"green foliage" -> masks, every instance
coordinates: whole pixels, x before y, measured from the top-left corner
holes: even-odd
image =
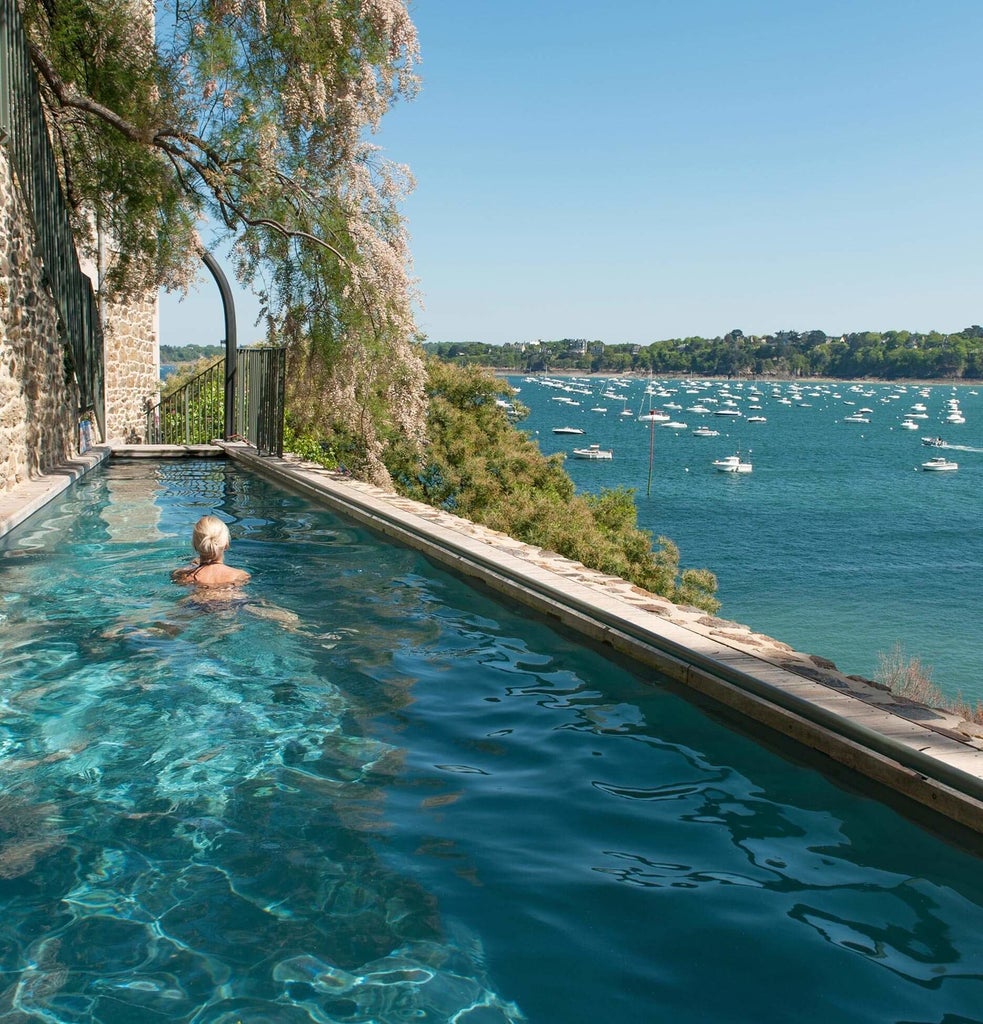
[[[62,179],[75,219],[76,236],[90,255],[95,255],[94,225],[113,239],[114,257],[106,268],[108,284],[119,294],[171,281],[171,269],[185,263],[195,231],[195,206],[172,167],[149,142],[153,138],[167,105],[165,76],[153,53],[152,29],[134,20],[134,7],[126,0],[25,0],[22,11],[33,42],[32,56],[41,81],[56,152],[62,160]]]
[[[224,356],[224,346],[212,346],[193,344],[181,346],[172,346],[161,344],[159,350],[161,362],[166,364],[189,363],[196,362],[204,358],[211,360]]]
[[[308,461],[333,469],[339,468],[339,461],[333,446],[307,433],[298,432],[288,421],[284,426],[283,446],[285,451],[291,452]]]
[[[162,386],[161,395],[166,398],[178,392],[191,382],[219,364],[224,362],[224,356],[220,356],[217,360],[213,357],[204,356],[197,359],[192,363],[182,366],[180,370],[171,375]],[[222,400],[224,403],[224,390]]]
[[[162,390],[162,398],[158,412],[161,437],[166,441],[181,439],[182,443],[205,444],[224,434],[224,359],[200,359],[168,379]]]
[[[520,373],[543,372],[642,373],[705,376],[769,375],[779,377],[815,376],[848,379],[875,377],[889,379],[980,379],[983,375],[983,328],[974,325],[957,334],[919,333],[905,331],[859,332],[831,338],[821,331],[782,331],[762,337],[751,337],[736,329],[721,337],[710,339],[695,337],[659,341],[646,346],[565,340],[497,346],[480,343],[429,343],[424,346],[427,353],[454,364],[488,366]]]
[[[421,456],[404,447],[392,446],[386,464],[398,489],[407,495],[607,573],[627,579],[644,589],[712,612],[718,608],[715,577],[707,570],[685,570],[680,577],[678,548],[662,536],[654,552],[650,534],[637,528],[637,513],[631,489],[612,489],[597,495],[578,495],[559,455],[545,457],[534,442],[514,426],[496,399],[513,396],[510,388],[488,372],[472,367],[460,368],[431,359],[429,365],[428,445]]]
[[[407,169],[386,159],[370,139],[392,102],[415,95],[418,42],[405,0],[274,0],[243,4],[235,0],[167,0],[142,6],[129,0],[24,0],[24,14],[63,181],[77,215],[77,233],[102,253],[113,251],[107,291],[131,292],[161,284],[181,288],[198,274],[202,248],[195,224],[207,220],[214,241],[231,249],[237,275],[260,295],[267,341],[299,350],[291,367],[312,371],[289,376],[289,401],[301,433],[329,428],[340,456],[373,482],[389,483],[380,454],[391,438],[412,448],[422,433],[424,376],[421,356],[415,349],[414,295],[407,235],[399,206],[414,184]]]
[[[267,333],[312,344],[364,333],[374,338],[413,334],[407,243],[398,204],[412,185],[405,170],[383,159],[367,139],[391,103],[416,91],[417,34],[402,0],[364,0],[324,4],[317,0],[265,0],[254,5],[222,0],[134,5],[131,0],[24,0],[23,9],[48,119],[80,238],[92,238],[90,217],[111,239],[115,255],[108,270],[118,291],[185,282],[198,268],[197,221],[204,216],[233,245],[241,278],[265,282]]]

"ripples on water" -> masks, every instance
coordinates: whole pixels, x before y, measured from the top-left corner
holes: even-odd
[[[680,547],[682,565],[711,568],[718,576],[721,614],[806,651],[832,659],[846,672],[875,676],[882,657],[898,646],[931,670],[933,681],[948,695],[983,701],[982,648],[977,620],[980,575],[983,570],[983,525],[977,512],[983,480],[983,399],[973,387],[832,383],[798,385],[764,381],[656,382],[646,397],[647,381],[634,380],[621,388],[604,379],[562,383],[591,391],[590,396],[551,388],[538,381],[512,377],[532,415],[524,423],[548,454],[596,442],[615,451],[612,462],[567,461],[568,471],[582,491],[623,485],[635,488],[641,528],[671,537]],[[917,468],[936,452],[921,445],[921,437],[940,434],[955,447],[945,453],[960,464],[956,473],[921,473]],[[635,414],[649,406],[682,405],[669,411],[687,430],[650,427],[618,413],[624,407]],[[740,476],[715,472],[709,463],[739,449],[753,462],[753,473]],[[733,394],[741,418],[716,417],[726,394]],[[915,430],[900,427],[916,403],[927,407]],[[952,397],[959,401],[965,424],[944,423]],[[586,435],[572,438],[551,434],[560,424],[584,428]],[[868,425],[843,421],[861,408],[871,408]],[[691,431],[702,424],[721,431],[719,438],[694,437]],[[649,435],[654,435],[653,481],[648,494]],[[687,411],[711,397],[707,415]],[[611,388],[627,396],[623,402],[602,397]],[[749,423],[752,415],[764,415],[766,423]],[[581,403],[575,406],[554,400],[559,396]]]
[[[653,679],[650,685],[533,619],[527,620],[403,551],[231,467],[199,462],[159,468],[123,463],[91,475],[60,504],[6,539],[0,566],[3,652],[0,727],[0,1021],[363,1022],[535,1022],[788,1020],[791,1006],[802,1021],[973,1021],[983,1003],[983,892],[977,859],[926,834],[888,809],[754,743]],[[232,524],[232,562],[253,572],[249,604],[201,607],[168,581],[169,570],[187,558],[191,523],[215,508]]]

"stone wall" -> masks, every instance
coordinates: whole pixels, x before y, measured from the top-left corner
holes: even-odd
[[[36,248],[32,219],[9,162],[6,150],[0,145],[0,493],[71,458],[78,450],[79,393],[74,381],[66,379],[63,341],[57,331],[58,315],[56,303],[43,282],[42,261]],[[103,301],[100,311],[104,335],[106,442],[137,442],[145,439],[147,405],[159,400],[158,300],[155,291],[125,302]],[[88,276],[96,278],[93,267]]]
[[[122,303],[110,301],[103,304],[102,317],[105,343],[106,429],[108,441],[134,443],[145,441],[147,404],[155,404],[159,399],[158,303],[156,292]]]
[[[0,145],[0,492],[12,490],[16,485],[67,460],[77,449],[79,396],[74,383],[66,381],[63,345],[57,330],[58,316],[54,300],[42,282],[41,262],[35,248],[33,226],[21,192],[14,179],[5,149]]]

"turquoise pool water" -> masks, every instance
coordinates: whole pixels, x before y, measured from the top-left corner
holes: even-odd
[[[861,790],[823,775],[778,746],[764,746],[713,710],[689,702],[663,679],[644,679],[405,551],[229,465],[195,461],[168,466],[112,462],[4,540],[0,562],[0,1022],[58,1022],[457,1022],[463,1024],[612,1022],[983,1022],[983,876],[976,855],[920,828]],[[198,607],[167,576],[186,559],[193,520],[214,509],[231,524],[232,562],[253,572],[249,605]]]

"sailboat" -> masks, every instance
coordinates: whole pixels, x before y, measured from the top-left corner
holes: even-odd
[[[646,389],[640,404],[639,413],[637,418],[639,423],[647,423],[652,424],[657,423],[668,422],[671,418],[670,414],[661,410],[652,408],[651,404],[652,396],[651,390]],[[643,412],[642,409],[646,395],[649,399],[649,406],[648,410]]]

